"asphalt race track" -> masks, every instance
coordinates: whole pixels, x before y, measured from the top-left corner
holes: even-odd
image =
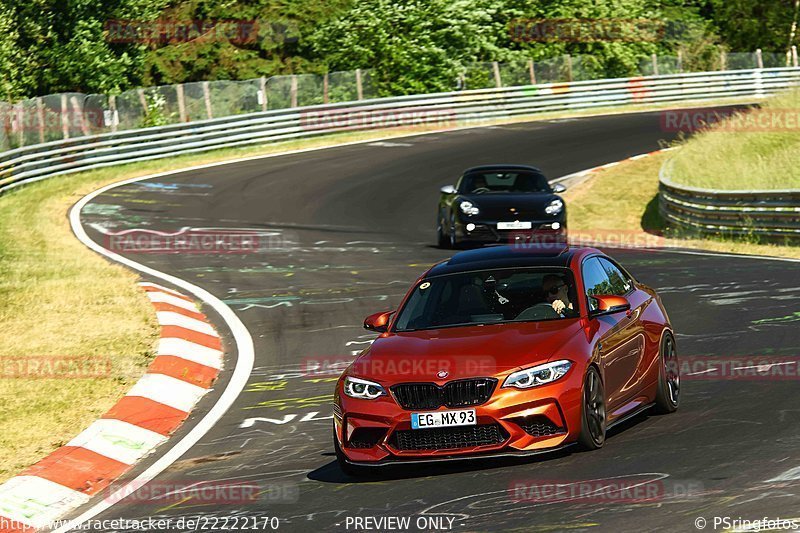
[[[204,505],[176,500],[121,501],[96,518],[204,517],[278,517],[281,531],[355,531],[353,517],[411,517],[411,531],[417,531],[417,518],[432,519],[424,530],[613,531],[694,531],[697,517],[723,516],[735,518],[791,517],[800,515],[800,409],[797,380],[683,380],[681,409],[671,416],[641,416],[612,431],[604,449],[590,453],[568,451],[522,460],[490,460],[389,470],[379,478],[361,481],[346,477],[336,465],[331,441],[333,377],[302,375],[307,359],[351,359],[375,337],[361,328],[365,315],[394,308],[412,281],[428,266],[450,254],[433,246],[438,187],[452,183],[467,166],[501,162],[537,165],[552,178],[660,148],[659,140],[671,137],[660,128],[658,112],[520,124],[453,131],[281,156],[204,169],[118,187],[96,198],[83,211],[82,221],[93,240],[104,242],[103,231],[140,228],[174,231],[184,227],[245,228],[272,232],[282,248],[242,255],[172,254],[128,254],[131,259],[199,285],[227,303],[247,326],[255,342],[256,364],[248,386],[222,420],[193,449],[154,481],[163,484],[255,483],[266,490],[256,502],[218,502]],[[664,251],[610,251],[640,280],[659,289],[675,327],[680,357],[714,358],[753,355],[796,357],[800,351],[798,263]],[[606,479],[656,480],[664,489],[651,501],[612,501],[518,501],[509,490],[513,483],[552,480],[567,483]],[[223,388],[237,357],[233,349],[216,390],[203,399],[196,412],[208,410]],[[212,311],[207,310],[230,347],[230,334]],[[184,435],[200,415],[195,415],[178,433]],[[152,463],[151,459],[138,466],[128,479]]]

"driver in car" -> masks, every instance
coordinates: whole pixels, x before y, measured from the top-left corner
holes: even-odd
[[[542,283],[542,288],[545,293],[545,297],[552,307],[554,311],[563,317],[573,317],[578,315],[574,308],[572,303],[569,298],[569,288],[567,283],[560,276],[549,274],[544,276]]]

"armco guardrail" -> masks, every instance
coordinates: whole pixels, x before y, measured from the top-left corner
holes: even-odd
[[[672,159],[669,159],[661,168],[659,179],[659,205],[662,216],[672,225],[689,232],[719,235],[750,235],[772,239],[800,239],[800,190],[742,191],[720,191],[697,188],[674,183],[671,178]]]
[[[29,146],[0,153],[0,192],[16,186],[53,176],[108,166],[223,148],[294,139],[335,132],[427,124],[449,127],[474,124],[483,121],[550,111],[577,110],[633,104],[678,102],[727,97],[760,97],[800,84],[800,68],[781,68],[729,71],[587,81],[397,97],[269,111],[196,122],[89,136]]]

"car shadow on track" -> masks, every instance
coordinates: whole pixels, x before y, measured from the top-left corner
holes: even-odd
[[[327,483],[359,483],[429,477],[513,467],[523,465],[543,465],[575,454],[590,453],[582,450],[577,446],[569,446],[531,456],[509,457],[492,457],[455,460],[439,463],[427,462],[416,465],[407,463],[400,465],[389,465],[376,468],[362,477],[352,477],[345,474],[334,460],[308,473],[307,479]],[[651,415],[642,414],[625,421],[608,430],[607,441],[652,418],[658,418]],[[333,451],[320,454],[327,457],[335,457]],[[607,443],[608,447],[614,443]]]

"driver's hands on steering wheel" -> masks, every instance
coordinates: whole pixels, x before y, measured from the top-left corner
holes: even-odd
[[[477,187],[471,192],[473,193],[477,193],[488,192],[491,190],[487,187]]]
[[[565,303],[561,300],[557,300],[552,301],[551,305],[555,312],[559,314],[562,314],[566,308],[566,307]]]

